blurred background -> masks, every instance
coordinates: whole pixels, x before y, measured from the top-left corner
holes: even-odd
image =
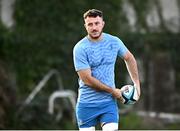
[[[103,0],[88,0],[84,1],[76,0],[0,0],[0,96],[0,129],[54,129],[73,130],[77,129],[74,114],[74,108],[76,100],[78,87],[77,75],[73,67],[72,54],[73,46],[82,38],[86,35],[82,16],[84,12],[91,8],[96,8],[102,10],[104,14],[104,19],[106,23],[104,31],[105,32],[118,36],[135,56],[138,62],[139,71],[142,85],[142,96],[138,103],[132,106],[125,106],[119,103],[120,109],[120,129],[180,129],[180,34],[180,1],[176,0]],[[128,76],[124,62],[118,58],[115,69],[116,75],[116,86],[120,87],[131,82]]]

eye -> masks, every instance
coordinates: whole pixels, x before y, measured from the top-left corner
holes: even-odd
[[[99,25],[101,23],[99,22],[95,22],[95,25]]]
[[[91,27],[92,25],[93,27],[93,23],[88,23],[87,26]]]

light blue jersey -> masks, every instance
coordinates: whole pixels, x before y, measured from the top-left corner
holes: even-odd
[[[93,42],[91,41],[86,37],[79,41],[75,46],[73,50],[73,57],[75,69],[77,71],[90,68],[92,73],[92,76],[96,78],[103,83],[112,88],[115,88],[115,77],[114,72],[115,64],[117,56],[122,57],[128,50],[121,40],[117,37],[113,36],[109,34],[103,33],[102,36],[102,40],[101,40],[97,42]],[[78,103],[85,107],[89,107],[99,105],[103,104],[101,103],[115,102],[114,98],[111,94],[106,92],[100,91],[99,92],[92,88],[85,85],[81,79],[79,79],[79,88],[78,99]]]

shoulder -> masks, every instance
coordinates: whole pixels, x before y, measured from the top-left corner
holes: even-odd
[[[117,38],[117,36],[106,33],[103,33],[104,36],[106,40],[110,40],[112,43],[112,41],[115,42],[122,42],[118,36]]]
[[[124,44],[118,36],[117,38],[117,36],[105,33],[103,33],[103,34],[105,38],[107,42],[108,40],[108,44],[109,43],[112,45],[118,47],[116,48],[120,48],[123,44],[124,47]]]
[[[76,56],[85,56],[86,52],[86,48],[87,48],[89,43],[88,42],[87,37],[85,37],[82,39],[74,46],[73,51],[73,55]]]
[[[87,46],[87,42],[88,42],[86,37],[85,37],[78,42],[76,44],[73,49],[73,50],[82,49],[86,47]]]

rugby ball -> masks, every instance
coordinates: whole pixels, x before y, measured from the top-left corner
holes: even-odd
[[[121,88],[123,100],[123,104],[130,105],[135,104],[136,103],[138,99],[138,95],[136,87],[132,85],[126,85]]]

